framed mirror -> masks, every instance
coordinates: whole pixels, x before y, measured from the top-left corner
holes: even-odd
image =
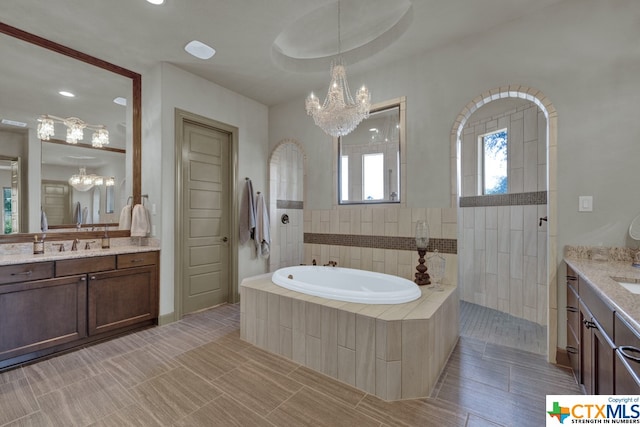
[[[403,199],[402,192],[402,168],[405,162],[403,158],[404,150],[404,97],[396,100],[374,105],[371,110],[370,116],[366,119],[351,133],[338,139],[338,201],[339,205],[357,204],[400,203]]]
[[[141,75],[134,72],[0,22],[0,54],[4,60],[0,65],[4,78],[0,82],[0,156],[20,158],[20,189],[14,202],[19,220],[18,230],[12,230],[10,234],[0,234],[0,243],[31,241],[35,233],[40,233],[40,223],[42,184],[47,179],[48,157],[52,151],[59,158],[67,148],[76,148],[64,142],[64,129],[57,129],[54,138],[63,140],[62,144],[41,143],[37,136],[37,120],[43,113],[65,118],[77,117],[88,123],[106,126],[109,133],[110,144],[99,156],[111,157],[116,150],[121,157],[120,163],[125,165],[117,180],[128,185],[122,189],[137,204],[141,199]],[[101,233],[91,231],[91,224],[83,225],[81,235],[75,230],[76,224],[71,223],[69,228],[74,237],[99,237]],[[20,140],[14,153],[2,153],[8,140]],[[60,90],[74,90],[76,97],[67,99],[58,95]],[[105,188],[103,196],[101,192],[101,208],[104,212],[107,203],[107,193]],[[126,105],[114,104],[115,97],[126,99]],[[128,231],[115,231],[113,236],[128,236]],[[128,198],[111,193],[112,201]],[[91,143],[91,133],[86,130],[85,142]],[[86,156],[86,154],[64,154],[69,158]],[[60,239],[68,238],[63,231],[55,236]],[[77,159],[74,168],[79,168],[82,161]],[[106,215],[104,223],[112,223]]]

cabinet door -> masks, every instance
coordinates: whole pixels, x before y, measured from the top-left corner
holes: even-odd
[[[637,359],[637,354],[632,355],[633,359],[626,358],[623,352],[619,348],[616,352],[615,363],[615,394],[619,394],[640,395],[640,380],[634,371],[640,363]]]
[[[593,394],[603,394],[607,395],[614,394],[614,377],[615,349],[612,342],[608,338],[598,327],[592,329],[594,365],[593,368]]]
[[[5,360],[83,338],[87,335],[86,318],[86,276],[73,276],[69,277],[25,282],[0,286],[0,360]]]
[[[158,287],[157,270],[156,266],[148,266],[93,274],[89,275],[88,324],[89,336],[134,325],[143,322],[157,319],[158,313]]]
[[[591,314],[581,302],[580,304],[580,359],[581,357],[580,383],[584,386],[586,394],[594,394],[593,381],[593,360],[591,322]]]
[[[567,346],[566,348],[570,363],[576,379],[579,384],[580,382],[580,373],[581,369],[580,364],[580,341],[579,339],[581,326],[580,321],[580,313],[578,296],[568,279],[567,294],[567,304],[566,308],[567,314]]]

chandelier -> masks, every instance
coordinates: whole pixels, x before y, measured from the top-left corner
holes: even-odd
[[[37,134],[40,140],[48,141],[55,133],[55,123],[61,123],[67,126],[66,142],[72,144],[76,144],[84,138],[84,128],[95,130],[92,136],[92,146],[98,148],[102,147],[109,144],[109,133],[104,125],[95,125],[89,124],[76,117],[62,118],[50,115],[42,115],[38,120]]]
[[[93,187],[102,185],[109,186],[115,186],[115,178],[113,177],[98,176],[93,174],[89,175],[86,174],[86,168],[80,166],[79,173],[71,176],[68,181],[71,186],[77,190],[82,192],[87,191]]]
[[[368,117],[371,105],[371,98],[368,90],[364,85],[357,91],[355,101],[352,96],[347,81],[346,70],[341,57],[340,22],[340,3],[338,0],[338,58],[331,63],[331,80],[327,95],[321,106],[319,100],[312,92],[307,98],[305,103],[307,115],[312,116],[316,125],[329,135],[335,137],[345,136],[355,129],[360,122]]]

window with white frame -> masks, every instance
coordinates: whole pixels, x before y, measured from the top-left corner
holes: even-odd
[[[507,152],[508,148],[507,137],[507,128],[492,132],[478,136],[478,161],[479,179],[478,186],[480,195],[489,195],[504,194],[508,193],[508,159]]]

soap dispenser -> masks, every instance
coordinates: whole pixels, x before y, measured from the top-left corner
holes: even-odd
[[[41,240],[38,240],[38,236],[34,234],[33,253],[34,254],[44,254],[44,234]]]
[[[110,238],[108,237],[107,226],[105,226],[105,230],[104,235],[102,238],[102,240],[101,245],[102,249],[109,249],[110,247]]]

